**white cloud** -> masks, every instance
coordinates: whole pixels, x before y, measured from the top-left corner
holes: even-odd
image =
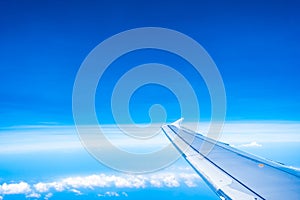
[[[126,197],[128,197],[128,194],[126,192],[122,192],[122,195]]]
[[[42,195],[35,192],[32,193],[28,194],[27,193],[26,198],[40,198],[41,196]]]
[[[109,197],[113,196],[118,197],[121,196],[116,192],[106,192],[105,195],[107,196],[111,196]]]
[[[79,140],[74,126],[50,126],[32,127],[28,127],[12,127],[5,130],[1,131],[0,140],[4,142],[0,147],[0,154],[23,153],[46,151],[77,150],[84,150]],[[208,136],[230,144],[247,143],[255,138],[258,143],[293,142],[300,142],[299,132],[300,126],[300,122],[282,121],[229,121],[224,124],[223,133],[218,136],[213,136],[213,134],[207,134]],[[109,141],[119,148],[126,151],[134,153],[150,153],[160,150],[170,144],[170,143],[163,133],[161,132],[151,139],[143,140],[132,138],[123,133],[113,125],[108,125],[103,128]],[[206,134],[208,132],[210,123],[206,122],[201,122],[199,125],[199,132]],[[151,128],[145,127],[142,129],[145,134],[155,133],[159,129],[158,123]],[[188,122],[183,124],[183,126],[191,129],[197,131],[197,124]],[[123,125],[122,127],[129,126],[125,129],[134,133],[138,130],[130,125]]]
[[[128,197],[128,194],[126,192],[118,193],[113,191],[111,192],[112,191],[108,191],[103,194],[99,194],[96,196],[101,197],[118,197],[123,196]]]
[[[182,171],[178,170],[167,172],[158,172],[154,174],[136,175],[120,174],[116,175],[102,174],[95,174],[88,176],[69,177],[59,180],[51,182],[40,182],[31,185],[25,182],[15,183],[10,184],[4,183],[0,186],[0,195],[17,194],[24,194],[28,198],[40,198],[42,193],[47,193],[44,197],[45,200],[47,200],[53,196],[53,192],[57,192],[70,191],[78,195],[83,195],[82,189],[86,189],[93,190],[100,188],[137,188],[135,189],[150,187],[160,188],[163,187],[180,187],[181,185],[185,185],[189,187],[195,187],[200,179],[194,172],[184,169]],[[106,192],[98,195],[111,196],[118,196],[116,195],[128,196],[127,193]]]
[[[175,175],[177,174],[169,173],[159,173],[161,174],[154,175],[150,177],[149,181],[151,186],[154,187],[164,187],[162,186],[171,187],[179,187],[180,185],[180,183],[178,183],[182,180],[178,180],[181,178]]]
[[[0,200],[3,200],[3,198],[4,197],[0,196]]]
[[[39,183],[34,185],[34,188],[39,192],[47,192],[53,189],[57,191],[62,191],[68,188],[86,188],[93,189],[97,187],[100,188],[114,187],[121,188],[144,188],[148,186],[151,187],[164,187],[162,186],[171,187],[179,187],[181,181],[185,182],[188,176],[189,175],[183,176],[179,176],[175,174],[171,173],[159,173],[155,175],[119,175],[121,176],[103,174],[86,176],[84,177],[70,177],[63,179],[59,182]],[[192,180],[189,181],[194,181],[194,176]]]
[[[98,175],[92,175],[84,177],[71,177],[64,179],[61,181],[62,187],[84,188],[89,188],[91,189],[95,187],[108,187],[129,188],[141,188],[145,187],[145,181],[143,176],[132,176],[126,175],[122,176],[110,175],[100,174]],[[52,183],[47,183],[48,187],[52,187]]]
[[[10,184],[4,183],[1,185],[0,186],[0,194],[26,194],[30,192],[31,192],[31,188],[29,184],[25,182],[21,182],[19,183],[12,183]]]
[[[37,190],[35,191],[37,191],[41,193],[48,192],[52,187],[55,190],[60,192],[64,190],[65,188],[65,184],[61,182],[54,182],[46,183],[40,182],[32,186]]]
[[[50,199],[53,195],[53,193],[49,193],[45,195],[44,199],[46,200]]]
[[[43,193],[48,191],[49,190],[49,186],[48,188],[47,184],[43,183],[39,182],[41,183],[38,183],[33,186],[36,190],[38,192]]]
[[[153,187],[162,187],[162,182],[160,180],[152,179],[151,178],[150,183]]]
[[[253,141],[253,137],[259,143],[272,143],[295,142],[300,142],[299,132],[300,128],[300,123],[291,121],[227,121],[224,125],[222,132],[219,139],[224,142],[229,144],[238,143],[248,143],[249,141]],[[203,134],[213,138],[213,134],[207,134],[211,123],[205,122],[200,122],[199,125],[198,132],[203,133]],[[187,122],[183,124],[183,126],[192,129],[190,130],[195,130],[196,124]]]
[[[0,154],[25,153],[47,151],[76,150],[84,150],[77,133],[75,126],[27,126],[21,127],[11,127],[7,130],[1,131],[0,140],[4,142],[0,147]],[[152,128],[146,127],[142,129],[144,134],[148,135],[152,135],[158,131],[160,131],[157,135],[146,140],[142,140],[130,137],[122,132],[116,125],[106,125],[101,128],[107,139],[117,147],[126,151],[136,153],[148,153],[159,150],[168,145],[169,141],[161,131],[158,123],[156,128]],[[126,131],[137,131],[137,127],[130,125],[122,125],[126,127]],[[91,132],[98,130],[94,126],[90,126]]]
[[[84,194],[80,191],[76,189],[70,189],[70,191],[78,195],[81,195]]]
[[[61,182],[54,182],[50,183],[50,186],[54,188],[55,190],[60,192],[64,190],[65,189],[65,185]]]
[[[185,184],[189,187],[196,187],[197,185],[197,181],[199,180],[199,176],[197,174],[193,173],[181,173],[180,176],[184,181]]]
[[[238,145],[238,147],[261,147],[263,146],[255,141],[254,141],[250,143],[242,144]]]

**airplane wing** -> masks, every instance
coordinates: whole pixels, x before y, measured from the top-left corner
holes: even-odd
[[[234,148],[227,144],[213,140],[202,135],[180,126],[179,120],[171,124],[162,126],[163,131],[169,139],[186,160],[218,196],[223,200],[260,200],[265,199],[269,200],[280,199],[300,199],[300,171],[287,167],[282,164],[264,159],[244,152]]]

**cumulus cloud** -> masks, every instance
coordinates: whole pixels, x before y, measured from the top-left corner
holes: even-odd
[[[197,174],[193,173],[182,173],[179,175],[184,182],[186,186],[187,185],[189,187],[196,187],[197,185],[197,181],[199,180],[199,176]]]
[[[48,188],[47,184],[43,183],[38,183],[33,186],[36,190],[37,191],[43,193],[43,192],[47,192],[49,188]]]
[[[3,183],[0,187],[0,195],[15,194],[24,194],[28,198],[41,198],[43,195],[45,200],[48,200],[53,194],[53,192],[60,192],[69,191],[74,193],[77,195],[83,195],[82,191],[87,189],[92,190],[101,188],[105,188],[109,189],[114,188],[137,188],[135,189],[150,187],[158,188],[165,187],[179,187],[183,185],[190,187],[195,187],[200,179],[194,172],[185,170],[180,172],[176,171],[177,172],[162,172],[153,174],[137,175],[132,175],[122,174],[118,175],[112,174],[95,174],[87,176],[69,177],[59,180],[51,182],[39,182],[31,185],[25,182],[6,184],[8,183]],[[120,193],[108,191],[97,195],[108,196],[129,196],[124,192]]]
[[[179,187],[181,182],[186,183],[188,179],[188,181],[192,182],[196,181],[195,176],[183,173],[184,174],[177,175],[173,173],[160,173],[153,175],[121,175],[121,176],[101,174],[97,175],[93,175],[82,177],[70,177],[63,179],[59,182],[38,183],[33,186],[37,191],[42,193],[50,191],[52,189],[58,191],[62,191],[69,188],[84,188],[93,189],[97,187],[104,188],[110,187],[123,188],[144,188],[148,186],[153,187]],[[192,185],[190,184],[186,184],[187,186]]]
[[[169,173],[163,173],[165,174],[160,174],[154,175],[150,177],[149,182],[152,187],[164,187],[162,186],[171,187],[179,187],[180,185],[179,181],[180,177],[176,176],[175,174]]]
[[[60,191],[58,192],[71,188],[76,188],[74,189],[82,188],[86,189],[103,188],[113,187],[120,188],[135,188],[156,187],[179,187],[181,182],[190,187],[195,185],[199,178],[196,174],[182,173],[178,175],[174,173],[159,173],[154,175],[121,175],[121,176],[101,174],[97,175],[93,175],[82,177],[70,177],[63,179],[59,182],[38,183],[33,186],[35,190],[41,193],[47,192],[51,190]]]
[[[30,192],[31,190],[31,188],[29,184],[25,182],[21,182],[19,183],[12,183],[10,184],[4,183],[1,185],[0,186],[0,194],[26,194]]]

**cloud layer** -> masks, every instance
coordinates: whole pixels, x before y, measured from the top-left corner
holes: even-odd
[[[63,192],[65,191],[72,192],[77,195],[83,195],[85,190],[94,190],[98,188],[105,188],[109,190],[113,188],[116,189],[136,189],[150,187],[154,188],[158,188],[169,187],[167,188],[184,186],[189,187],[196,187],[199,183],[200,179],[198,175],[192,172],[173,173],[165,172],[152,174],[140,175],[118,175],[96,174],[86,176],[68,177],[57,181],[49,182],[40,182],[32,184],[27,183],[22,181],[18,183],[3,183],[0,187],[0,199],[4,199],[5,195],[18,194],[24,194],[26,198],[39,198],[44,197],[44,199],[49,199],[54,192]],[[128,196],[126,192],[119,193],[110,191],[107,191],[103,193],[97,195],[100,196]]]
[[[55,126],[33,127],[28,127],[13,127],[1,130],[0,139],[2,143],[0,147],[0,155],[5,154],[48,151],[77,150],[84,150],[76,133],[75,127],[71,126]],[[238,146],[241,144],[252,142],[254,137],[257,143],[296,142],[300,142],[299,132],[300,128],[300,122],[292,122],[272,121],[268,122],[260,121],[247,122],[239,121],[234,121],[225,123],[220,139],[221,141]],[[147,153],[157,151],[170,144],[165,135],[161,132],[154,137],[148,140],[141,140],[132,138],[121,132],[114,125],[108,125],[104,128],[106,131],[106,136],[110,142],[119,148],[129,152],[138,153]],[[210,123],[206,122],[199,123],[199,128],[198,132],[202,133],[211,137],[212,135],[208,133]],[[195,131],[196,124],[187,122],[182,125]],[[145,128],[144,131],[148,133],[154,131],[150,128]],[[133,129],[132,131],[137,131]]]

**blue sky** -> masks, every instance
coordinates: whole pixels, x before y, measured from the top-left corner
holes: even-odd
[[[227,120],[253,119],[272,120],[299,120],[299,55],[298,47],[300,30],[299,25],[300,18],[298,10],[299,5],[294,1],[198,1],[189,1],[185,2],[175,1],[146,1],[140,2],[136,1],[92,1],[88,2],[78,1],[41,1],[1,1],[1,20],[0,75],[1,81],[0,94],[1,122],[2,126],[49,123],[72,124],[72,89],[76,74],[83,60],[92,49],[102,41],[119,32],[138,27],[153,26],[169,28],[182,32],[196,40],[206,49],[217,65],[224,81],[227,95]],[[163,54],[154,57],[144,52],[145,58],[141,57],[141,62],[157,61],[163,61],[170,65],[177,62]],[[140,62],[137,57],[132,56],[124,62]],[[205,110],[207,106],[203,106],[203,116],[209,117],[209,109]]]
[[[300,90],[300,50],[300,23],[299,2],[290,0],[250,1],[132,1],[49,1],[20,1],[0,1],[0,195],[0,199],[83,199],[138,199],[146,197],[159,198],[171,196],[175,199],[217,199],[215,195],[195,173],[182,158],[164,170],[139,176],[125,174],[114,171],[98,162],[83,149],[75,131],[72,110],[72,91],[77,72],[86,56],[100,43],[111,36],[126,30],[142,27],[163,27],[182,32],[195,40],[204,47],[216,64],[224,81],[227,98],[227,116],[222,141],[230,143],[243,150],[298,167],[300,162],[296,154],[299,150]],[[201,104],[201,119],[205,122],[210,120],[211,104],[208,91],[200,75],[183,59],[171,53],[152,49],[145,49],[132,52],[122,56],[113,62],[100,81],[103,87],[98,87],[95,95],[97,116],[106,124],[115,123],[110,108],[110,96],[116,83],[122,75],[134,66],[153,62],[169,65],[189,79]],[[137,123],[146,123],[150,121],[148,111],[152,104],[163,104],[168,114],[167,121],[173,121],[181,116],[177,100],[170,90],[153,84],[138,89],[133,95],[129,106],[132,117]],[[117,137],[120,147],[131,151],[154,151],[168,144],[166,140],[158,137],[154,143],[146,142],[129,143]],[[196,120],[185,115],[189,123]],[[207,132],[207,124],[203,124],[203,133]],[[121,134],[111,130],[110,134]]]

